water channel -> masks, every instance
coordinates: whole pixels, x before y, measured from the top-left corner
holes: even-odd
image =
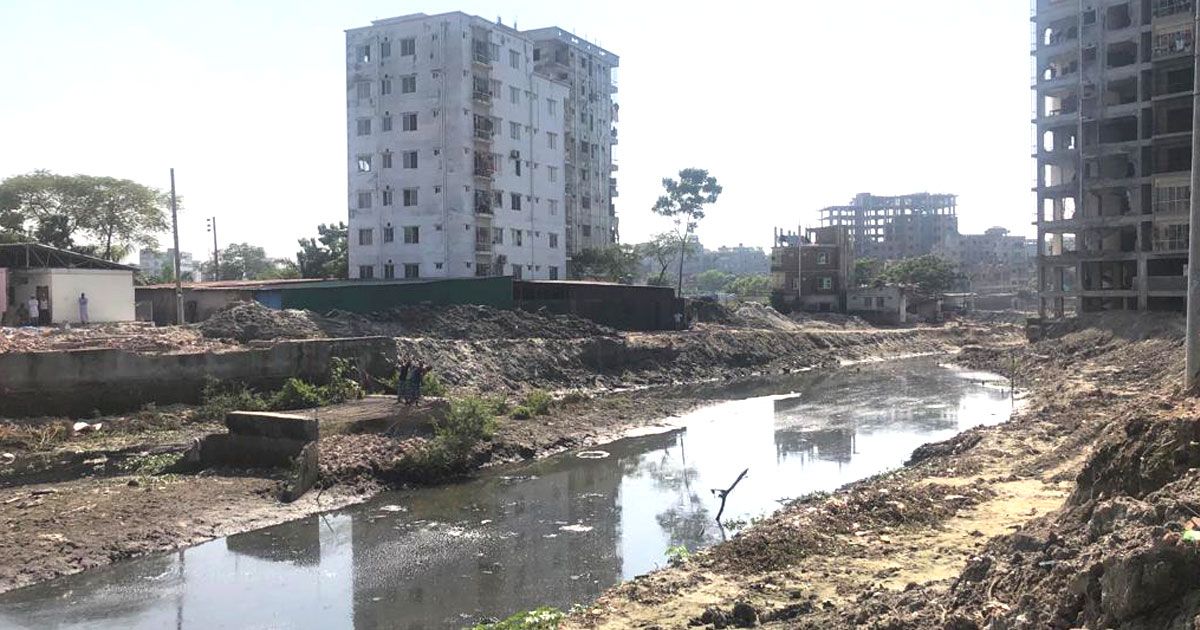
[[[788,498],[836,487],[901,465],[915,447],[978,425],[1007,420],[1014,406],[1006,382],[998,376],[942,366],[934,359],[922,358],[696,390],[714,403],[682,418],[679,431],[626,439],[602,448],[607,457],[588,458],[569,453],[546,460],[492,470],[462,484],[388,493],[366,504],[210,542],[179,552],[150,556],[0,595],[0,628],[455,628],[545,604],[564,608],[588,601],[615,583],[664,565],[667,547],[682,544],[693,550],[720,541],[723,533],[713,520],[720,502],[709,489],[728,486],[745,467],[751,472],[729,497],[723,520],[745,520],[774,511]]]

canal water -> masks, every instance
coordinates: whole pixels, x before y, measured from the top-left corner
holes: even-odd
[[[718,542],[727,534],[713,521],[720,502],[709,490],[729,486],[745,467],[750,473],[729,497],[723,520],[746,521],[778,509],[788,498],[830,489],[902,465],[917,445],[946,438],[973,426],[1006,421],[1014,405],[1006,382],[998,376],[942,366],[932,359],[910,359],[770,380],[694,390],[714,403],[681,418],[679,431],[622,440],[595,452],[574,452],[537,462],[493,470],[462,484],[389,493],[365,504],[207,543],[183,551],[142,558],[0,595],[0,628],[460,628],[481,619],[545,605],[564,607],[588,602],[609,586],[666,564],[666,549],[680,544],[693,550]]]

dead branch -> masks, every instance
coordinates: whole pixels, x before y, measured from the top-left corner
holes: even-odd
[[[748,468],[742,471],[730,487],[726,489],[711,489],[712,493],[721,499],[721,504],[718,512],[716,516],[716,522],[720,525],[723,512],[726,502],[727,497],[747,474],[748,472]]]

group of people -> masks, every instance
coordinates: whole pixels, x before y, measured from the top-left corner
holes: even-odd
[[[414,364],[410,361],[406,361],[400,368],[397,383],[397,398],[406,405],[414,404],[419,401],[424,377],[432,368],[421,363]]]
[[[52,316],[48,300],[44,297],[40,299],[35,296],[30,296],[26,301],[18,304],[16,311],[16,324],[20,326],[48,326],[52,324]],[[84,325],[89,324],[88,299],[85,293],[81,293],[78,300],[80,324]]]

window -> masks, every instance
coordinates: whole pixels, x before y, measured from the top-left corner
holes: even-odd
[[[404,244],[419,244],[419,226],[405,226],[403,229]]]
[[[884,308],[885,306],[885,298],[883,297],[877,297],[875,301],[876,301],[876,307],[880,309]]]
[[[371,172],[371,166],[372,156],[368,155],[359,155],[357,158],[357,167],[359,172]]]
[[[821,290],[832,290],[832,278],[828,277],[821,277],[819,280],[819,286]]]
[[[818,252],[816,258],[816,264],[821,265],[828,265],[828,252]]]
[[[503,228],[493,228],[492,233],[492,243],[498,245],[502,245],[504,242],[504,232]]]
[[[494,191],[493,206],[495,208],[502,208],[503,204],[503,191]]]
[[[558,167],[552,166],[548,167],[549,177],[549,181],[553,183],[558,181]]]
[[[386,207],[388,206],[392,206],[394,202],[394,192],[390,188],[382,191],[382,205]]]
[[[356,87],[357,99],[369,99],[371,95],[370,82],[364,81],[358,81]]]
[[[370,62],[370,52],[371,50],[369,45],[364,46],[359,46],[358,48],[357,59],[362,63],[366,63]]]
[[[557,111],[557,101],[548,98],[546,102],[547,102],[547,110],[550,115],[556,115]]]
[[[510,193],[511,209],[517,211],[521,210],[521,193]]]
[[[516,87],[510,86],[510,102],[513,104],[519,104],[520,98],[520,89]]]
[[[392,89],[391,78],[386,77],[381,79],[380,88],[380,95],[391,95]]]
[[[374,279],[374,271],[373,266],[367,265],[363,265],[359,267],[359,278],[364,279]]]
[[[550,216],[557,216],[558,212],[558,200],[554,199],[549,200],[550,212]]]
[[[491,90],[490,95],[496,98],[502,98],[502,83],[498,80],[492,79],[490,80]]]
[[[515,140],[520,140],[521,135],[521,125],[516,122],[510,122],[510,137]]]
[[[382,131],[386,132],[391,131],[393,127],[393,122],[392,117],[389,112],[382,117]]]
[[[417,114],[413,112],[402,114],[402,131],[413,131],[417,130]]]
[[[512,245],[519,247],[523,246],[522,230],[518,229],[510,229],[510,241]]]
[[[357,136],[365,136],[371,134],[371,118],[361,118],[356,121]]]
[[[517,264],[512,264],[512,277],[516,279],[522,279],[522,269],[521,265]]]
[[[410,207],[418,205],[418,188],[405,188],[403,191],[403,205],[406,207]]]
[[[382,168],[389,169],[393,167],[393,154],[389,151],[382,153]]]
[[[418,151],[407,151],[402,153],[403,161],[403,168],[408,169],[414,169],[418,168]]]
[[[585,237],[590,238],[591,234],[591,226],[586,224],[580,226],[581,237]]]
[[[394,264],[389,263],[383,265],[383,277],[386,279],[395,279],[395,269]]]
[[[559,280],[559,271],[557,266],[548,266],[549,274],[549,280]]]
[[[362,246],[369,246],[373,244],[373,229],[359,229],[358,234],[358,244]]]
[[[407,94],[416,92],[416,75],[401,76],[401,93]]]
[[[359,192],[357,196],[357,208],[362,209],[368,209],[372,207],[372,196],[370,192]]]
[[[558,137],[556,133],[549,132],[545,135],[547,135],[547,144],[548,148],[553,149],[557,149],[557,137]]]
[[[548,233],[549,248],[554,249],[558,248],[558,234],[554,233]]]
[[[384,243],[389,243],[394,242],[394,228],[390,226],[383,228],[382,238]]]
[[[409,279],[415,279],[420,277],[419,268],[419,264],[407,263],[404,266],[404,278]]]
[[[400,56],[415,56],[415,38],[404,38],[400,40]]]
[[[391,41],[385,41],[380,43],[380,58],[387,58],[391,56]]]
[[[520,68],[521,55],[518,51],[514,50],[509,50],[509,63],[512,68]]]

